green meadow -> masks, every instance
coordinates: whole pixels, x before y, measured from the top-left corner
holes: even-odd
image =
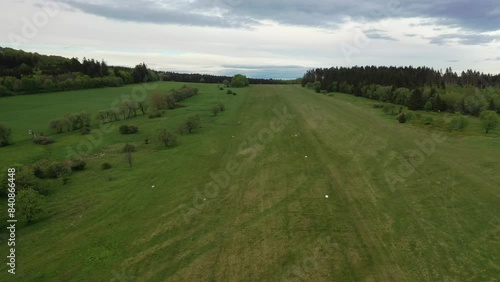
[[[147,96],[181,87],[184,83],[163,82],[155,85],[140,85],[0,98],[0,122],[13,128],[13,145],[0,148],[0,166],[3,172],[14,164],[28,164],[41,159],[60,162],[72,151],[83,152],[87,165],[84,171],[72,173],[64,186],[60,181],[52,181],[45,201],[46,213],[29,224],[19,221],[16,233],[16,274],[13,281],[496,281],[500,268],[500,204],[500,129],[483,135],[477,118],[468,117],[469,125],[464,131],[452,132],[416,123],[399,124],[394,118],[373,107],[374,101],[343,94],[321,95],[296,85],[256,85],[234,90],[238,95],[228,95],[214,84],[186,84],[199,89],[199,94],[182,102],[185,107],[165,111],[164,117],[152,119],[142,116],[111,123],[102,131],[93,119],[94,133],[87,136],[72,132],[55,135],[48,128],[49,121],[70,112],[96,112],[110,107],[125,96],[144,90]],[[167,148],[156,139],[157,129],[174,131],[188,116],[200,114],[202,125],[195,133],[178,136],[178,145]],[[33,144],[28,133],[30,129],[50,135],[56,142],[45,146]],[[136,145],[131,168],[120,149],[127,143]],[[0,227],[6,231],[7,199],[0,198]],[[123,124],[139,126],[139,134],[121,135],[117,128]],[[211,107],[223,102],[226,110],[213,117]],[[6,246],[7,234],[3,230],[0,245]],[[442,114],[421,112],[438,120]],[[100,168],[106,161],[113,166],[108,171]],[[2,278],[7,276],[7,265],[2,263]]]

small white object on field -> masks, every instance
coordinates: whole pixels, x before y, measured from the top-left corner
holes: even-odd
[[[305,156],[306,160],[308,157],[309,156]]]
[[[231,137],[234,138],[234,135]]]
[[[206,198],[204,198],[204,201],[206,201]]]
[[[325,195],[325,198],[328,199],[330,197],[327,195]]]
[[[155,188],[155,185],[152,185],[151,188]]]

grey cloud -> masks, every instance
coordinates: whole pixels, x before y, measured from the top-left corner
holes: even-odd
[[[397,41],[395,38],[391,37],[384,33],[384,31],[377,29],[368,29],[370,30],[365,30],[364,33],[368,38],[373,39],[386,40],[393,41]]]
[[[497,38],[489,35],[475,34],[460,34],[456,33],[454,34],[446,34],[440,35],[433,37],[427,37],[430,41],[430,43],[438,45],[447,45],[450,41],[455,40],[459,43],[465,45],[480,45],[489,43]]]
[[[500,61],[500,57],[495,57],[497,58],[488,58],[484,60],[486,61]]]
[[[169,6],[162,3],[165,1],[108,1],[98,4],[80,1],[68,0],[60,3],[66,3],[70,7],[81,11],[87,13],[111,19],[126,21],[165,24],[173,24],[197,26],[235,27],[248,27],[258,22],[247,17],[235,17],[231,16],[221,17],[213,15],[207,15],[200,12],[195,12],[194,7],[190,7],[190,3],[174,6],[176,5]]]
[[[84,12],[119,20],[189,25],[242,27],[256,24],[261,20],[273,20],[284,24],[332,28],[346,20],[351,19],[366,21],[375,21],[388,18],[417,17],[430,19],[426,24],[438,23],[450,26],[455,26],[468,31],[491,31],[499,29],[500,23],[498,0],[479,0],[475,1],[461,0],[444,0],[439,2],[428,0],[415,1],[405,0],[362,0],[358,1],[346,0],[319,1],[311,2],[300,0],[254,0],[250,1],[236,0],[202,0],[180,1],[158,0],[122,0],[93,0],[99,2],[92,2],[81,0],[59,0]],[[219,10],[222,16],[202,14],[198,12],[199,11]]]

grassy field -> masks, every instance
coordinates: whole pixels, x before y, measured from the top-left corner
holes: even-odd
[[[72,174],[67,185],[55,185],[47,197],[48,215],[27,226],[22,224],[17,229],[17,281],[496,281],[499,271],[500,197],[500,140],[497,134],[457,135],[409,124],[401,124],[371,106],[372,101],[341,94],[332,97],[316,94],[297,86],[254,86],[237,90],[238,96],[228,95],[209,84],[192,84],[200,89],[200,94],[185,101],[186,107],[167,112],[164,118],[150,120],[146,116],[118,122],[113,125],[132,124],[139,126],[139,135],[121,136],[117,130],[105,134],[89,154],[105,153],[100,157],[89,157],[87,170]],[[31,143],[26,132],[30,128],[44,130],[49,120],[73,111],[84,110],[91,112],[106,108],[122,94],[129,94],[132,88],[124,87],[7,98],[0,100],[0,121],[15,127],[14,145],[0,149],[0,167],[29,162],[41,157],[53,160],[65,158],[68,148],[87,138],[77,133],[55,135],[56,143],[43,147]],[[193,113],[201,114],[203,126],[196,134],[180,136],[178,146],[168,149],[156,142],[147,145],[142,141],[147,137],[153,141],[156,129],[165,128],[175,130],[180,122]],[[133,167],[129,168],[120,149],[126,143],[134,143],[139,148],[133,155]],[[216,117],[211,116],[210,108],[219,102],[225,103],[227,110]],[[148,90],[148,94],[182,86],[175,83],[162,83],[155,89]],[[100,167],[103,162],[110,162],[114,168],[103,172]],[[7,277],[6,266],[2,264],[0,277]],[[1,228],[5,230],[5,213],[1,212]],[[6,245],[6,233],[2,231],[1,244]],[[2,199],[0,209],[6,210],[6,199]]]

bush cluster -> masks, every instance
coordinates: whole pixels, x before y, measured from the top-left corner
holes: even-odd
[[[138,128],[137,126],[129,125],[123,125],[119,127],[119,132],[122,134],[134,134],[138,132]]]

